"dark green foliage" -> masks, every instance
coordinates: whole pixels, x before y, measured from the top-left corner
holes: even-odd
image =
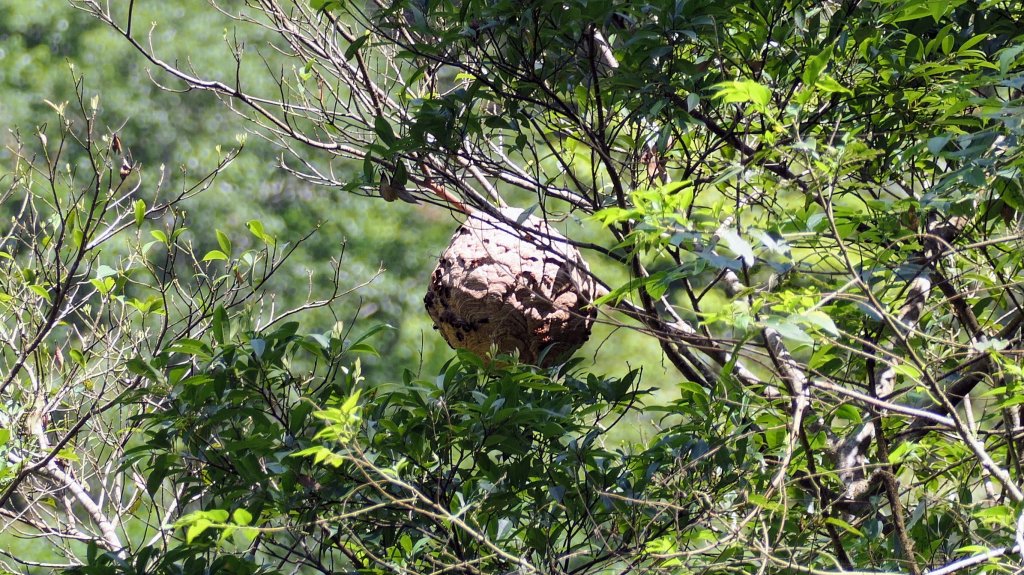
[[[704,507],[692,491],[719,489],[737,480],[712,471],[722,457],[703,459],[713,438],[697,427],[677,427],[645,449],[620,447],[607,436],[641,399],[636,371],[620,379],[580,374],[572,363],[547,373],[526,366],[488,367],[471,355],[459,355],[433,380],[416,380],[409,371],[401,384],[376,384],[361,378],[357,356],[375,351],[362,339],[347,341],[341,333],[301,335],[291,323],[256,333],[215,325],[206,339],[178,341],[156,360],[166,372],[169,391],[156,410],[136,418],[145,439],[127,455],[147,470],[149,494],[158,499],[171,495],[191,512],[177,522],[191,541],[172,554],[152,557],[157,571],[193,573],[230,555],[260,565],[302,540],[291,561],[318,569],[387,572],[399,564],[419,571],[437,562],[470,563],[485,571],[514,569],[514,557],[549,569],[594,572],[620,561],[624,552],[641,559],[652,537],[689,528]],[[232,529],[227,516],[245,510],[258,530]],[[224,510],[219,521],[193,532],[196,522],[210,518],[211,510]],[[651,498],[675,501],[670,511],[650,504]],[[499,548],[510,555],[494,557]]]

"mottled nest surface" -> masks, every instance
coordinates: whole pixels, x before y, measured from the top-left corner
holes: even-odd
[[[579,252],[543,220],[530,216],[517,225],[503,223],[483,213],[475,213],[458,229],[433,272],[424,303],[438,330],[453,348],[466,349],[486,358],[493,344],[500,353],[518,353],[521,361],[532,364],[551,365],[568,357],[588,339],[597,310],[587,305],[594,300],[595,285]],[[501,213],[513,223],[521,219],[522,210],[505,208]]]

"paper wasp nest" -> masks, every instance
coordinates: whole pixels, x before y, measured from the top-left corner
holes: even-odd
[[[438,330],[453,348],[467,349],[485,358],[493,343],[501,353],[518,352],[521,362],[537,364],[542,353],[550,347],[541,364],[550,365],[570,356],[588,339],[596,310],[588,305],[594,298],[595,284],[579,251],[565,241],[564,237],[540,219],[530,216],[517,226],[500,222],[484,213],[475,213],[458,229],[433,272],[424,303]],[[508,220],[515,222],[523,215],[520,209],[505,209],[501,212]]]

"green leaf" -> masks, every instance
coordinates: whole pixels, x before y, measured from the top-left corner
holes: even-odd
[[[344,56],[347,61],[353,59],[362,46],[366,43],[369,38],[369,32],[353,41],[345,51]]]
[[[831,336],[835,337],[839,336],[839,330],[832,318],[827,314],[819,310],[812,310],[801,314],[800,318],[806,324],[825,332]]]
[[[164,313],[164,300],[162,297],[154,295],[146,298],[144,302],[137,298],[133,298],[127,302],[128,304],[142,313],[149,313],[153,312],[160,313]]]
[[[772,501],[761,495],[756,493],[750,493],[748,497],[749,502],[759,507],[767,510],[776,512],[781,511],[784,507],[780,502]]]
[[[822,74],[814,85],[819,89],[828,93],[840,93],[853,96],[853,91],[840,84],[840,83],[830,76],[826,74]]]
[[[252,348],[253,354],[257,359],[262,358],[263,355],[266,348],[266,340],[259,338],[252,338],[250,341],[250,347]]]
[[[146,212],[146,205],[145,200],[139,199],[133,202],[134,214],[135,222],[137,226],[141,226],[145,218]]]
[[[958,55],[962,55],[969,50],[978,44],[987,40],[990,38],[990,34],[979,34],[966,41],[958,48],[957,53]]]
[[[711,87],[717,91],[713,99],[721,100],[724,103],[740,103],[751,102],[763,108],[767,106],[771,99],[771,90],[753,80],[740,80],[738,81],[728,81],[717,84]]]
[[[842,520],[831,516],[826,518],[826,522],[836,526],[851,534],[855,535],[859,537],[864,537],[863,533],[847,522]]]
[[[374,131],[385,145],[389,148],[393,147],[397,139],[390,123],[386,119],[381,116],[377,116],[374,120]]]
[[[938,156],[942,151],[951,139],[951,136],[947,135],[943,135],[929,138],[927,142],[927,147],[930,153],[934,156]]]
[[[219,250],[212,250],[207,252],[202,259],[202,261],[227,260],[229,259],[227,255],[223,252]]]
[[[253,516],[250,512],[242,508],[237,508],[233,513],[233,519],[234,523],[238,525],[243,526],[249,525],[252,521]]]
[[[116,285],[115,279],[107,277],[109,278],[97,279],[91,279],[89,283],[96,288],[98,292],[105,295],[110,293]],[[49,301],[49,294],[40,286],[33,285],[29,288]]]
[[[814,340],[790,318],[783,318],[781,321],[773,319],[766,322],[766,326],[775,329],[784,338],[800,343],[812,343]]]
[[[360,390],[356,390],[343,404],[341,408],[342,411],[348,413],[352,412],[358,405],[360,393]]]
[[[982,545],[968,545],[966,546],[960,547],[955,550],[955,553],[961,554],[976,555],[980,555],[988,553],[991,550],[987,547]]]
[[[187,528],[186,535],[186,543],[190,543],[212,525],[212,522],[206,519],[198,519]]]
[[[228,314],[222,305],[218,305],[214,311],[211,326],[216,341],[221,344],[227,343],[226,335],[229,324]]]
[[[729,249],[741,259],[746,266],[752,266],[755,262],[755,256],[751,245],[739,235],[735,229],[729,228],[720,232],[720,235]]]
[[[914,366],[903,362],[899,362],[893,368],[896,373],[900,374],[913,381],[920,381],[922,375],[921,371]]]
[[[210,510],[201,512],[203,516],[208,518],[215,523],[223,523],[227,521],[229,517],[229,511],[222,509],[214,509]]]
[[[147,361],[139,356],[137,356],[127,361],[126,366],[130,372],[140,376],[152,382],[157,383],[162,382],[162,378],[159,372]]]
[[[317,12],[322,11],[327,12],[336,11],[344,6],[344,0],[310,0],[310,8]]]
[[[232,245],[230,240],[227,235],[218,228],[215,232],[218,244],[224,254],[230,254],[232,250]]]
[[[29,290],[48,302],[51,302],[51,296],[48,290],[44,286],[37,284],[28,285]],[[109,282],[110,286],[105,290],[99,290],[103,293],[107,293],[113,286],[114,280],[109,278],[105,281]],[[101,280],[90,280],[93,285],[97,285],[94,282]],[[99,289],[98,285],[96,289]]]
[[[366,343],[358,343],[346,348],[346,352],[352,353],[365,354],[381,357],[380,353],[373,345]]]
[[[888,458],[888,462],[892,464],[898,464],[908,459],[913,454],[916,449],[916,444],[909,442],[903,442],[890,452]]]
[[[263,224],[260,220],[253,219],[246,222],[246,226],[253,235],[268,245],[271,246],[275,245],[276,240],[265,232]]]
[[[376,183],[377,177],[377,173],[374,166],[373,160],[373,156],[370,150],[367,150],[363,160],[363,168],[362,172],[364,183],[369,184]]]
[[[1010,67],[1014,62],[1019,54],[1024,50],[1024,45],[1019,44],[1017,45],[1011,46],[1000,51],[998,60],[999,64],[1000,75],[1005,76],[1008,72]]]
[[[920,19],[927,17],[932,17],[937,24],[945,14],[947,10],[958,5],[963,3],[963,0],[910,0],[903,5],[902,9],[893,16],[886,17],[884,20],[890,23],[896,23]]]
[[[183,353],[205,359],[212,357],[212,349],[205,342],[195,339],[183,338],[173,343],[166,348],[166,351],[173,353]]]
[[[842,404],[836,408],[835,413],[837,417],[840,417],[854,423],[859,424],[863,421],[859,410],[851,404]]]
[[[1007,527],[1011,525],[1015,522],[1015,513],[1013,508],[1007,505],[995,505],[977,511],[972,515],[984,523],[1000,525]]]
[[[236,543],[243,545],[247,545],[255,539],[260,534],[260,530],[254,527],[245,527],[238,530],[235,539]],[[238,541],[241,537],[242,541]]]
[[[401,188],[405,188],[409,181],[409,177],[408,170],[404,162],[400,160],[397,160],[395,170],[391,180],[392,185]]]
[[[832,56],[833,48],[829,46],[820,53],[808,59],[802,75],[802,81],[805,86],[814,86],[821,73],[826,67]]]
[[[213,381],[213,378],[211,376],[204,374],[200,374],[186,378],[180,382],[181,385],[186,386],[195,386],[204,385],[209,383]]]

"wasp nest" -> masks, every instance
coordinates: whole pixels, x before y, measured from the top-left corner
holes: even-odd
[[[588,339],[596,310],[587,304],[593,301],[596,286],[579,251],[542,220],[531,216],[516,225],[505,223],[483,213],[475,213],[458,229],[433,272],[424,303],[438,330],[453,348],[469,350],[485,358],[493,344],[499,353],[517,353],[524,363],[550,365],[571,355]],[[516,222],[522,219],[522,209],[505,209],[501,211],[506,220]]]

